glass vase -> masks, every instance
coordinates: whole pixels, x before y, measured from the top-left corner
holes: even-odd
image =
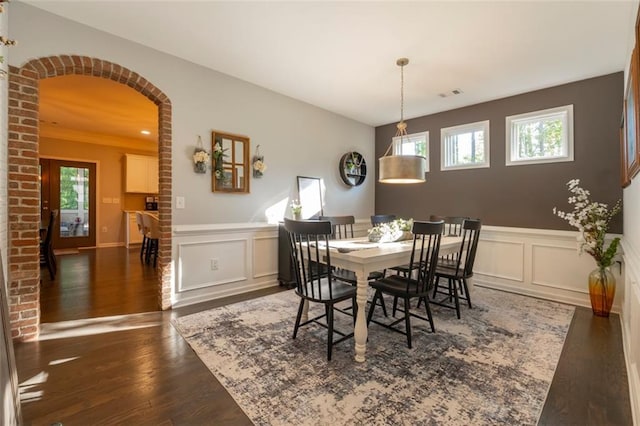
[[[597,268],[589,274],[589,291],[593,314],[597,316],[608,317],[612,306],[615,294],[616,284],[615,278],[609,269],[610,268]]]

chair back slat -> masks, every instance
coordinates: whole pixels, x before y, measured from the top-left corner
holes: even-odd
[[[415,296],[426,295],[433,286],[435,275],[435,269],[437,264],[442,234],[442,230],[444,226],[444,222],[428,222],[414,221],[412,231],[414,236],[412,250],[410,255],[409,272],[406,277],[406,292],[411,293]],[[416,279],[412,277],[412,271],[417,271]]]
[[[333,298],[332,287],[331,263],[329,245],[329,240],[332,233],[331,221],[297,221],[285,218],[285,230],[289,233],[290,251],[296,279],[296,291],[300,296],[316,300],[320,300],[328,298]]]
[[[353,226],[355,223],[355,216],[320,216],[318,220],[325,221],[330,221],[332,229],[331,239],[343,239],[354,238]]]
[[[430,222],[444,221],[443,235],[448,236],[460,236],[462,232],[462,225],[466,217],[448,216],[430,215]]]

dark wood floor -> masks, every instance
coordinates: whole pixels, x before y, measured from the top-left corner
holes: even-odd
[[[23,420],[26,425],[50,425],[58,421],[68,425],[109,424],[198,425],[202,424],[245,425],[252,424],[229,395],[170,324],[171,318],[280,291],[278,287],[165,312],[155,312],[103,318],[104,315],[116,315],[155,309],[155,280],[152,269],[140,264],[135,252],[122,249],[100,249],[93,253],[59,257],[61,273],[60,283],[43,282],[43,289],[49,286],[43,305],[44,324],[40,342],[17,343],[15,348],[22,399]],[[608,319],[593,317],[588,309],[577,308],[551,388],[540,419],[540,425],[632,425],[631,414],[619,319],[616,315]],[[105,271],[113,272],[115,278],[101,279]],[[67,296],[63,282],[76,297]]]

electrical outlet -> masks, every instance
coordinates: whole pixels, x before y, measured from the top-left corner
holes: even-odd
[[[102,232],[105,233],[109,232],[108,231],[108,230],[107,226],[103,226],[102,228]]]
[[[185,197],[178,196],[177,198],[176,196],[176,209],[184,209],[185,207]]]
[[[217,271],[219,268],[219,260],[216,258],[212,258],[211,260],[210,258],[211,270],[213,271]]]

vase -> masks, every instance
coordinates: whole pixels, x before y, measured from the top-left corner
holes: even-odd
[[[195,173],[199,173],[201,174],[206,173],[207,165],[205,162],[197,162],[195,163],[194,164],[194,169]]]
[[[294,212],[293,215],[294,220],[302,220],[302,217],[301,212]]]
[[[597,316],[608,317],[614,300],[616,285],[615,279],[609,268],[597,268],[589,274],[589,291],[593,314]]]

